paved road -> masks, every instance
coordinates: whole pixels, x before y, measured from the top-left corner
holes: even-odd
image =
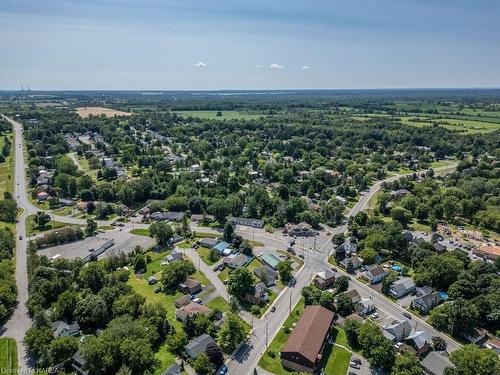
[[[2,337],[10,337],[16,340],[18,352],[18,366],[20,370],[25,371],[31,369],[23,343],[25,332],[31,327],[31,321],[27,312],[26,303],[28,299],[27,253],[26,228],[25,222],[28,215],[27,207],[24,203],[25,199],[17,199],[19,205],[24,211],[20,217],[16,226],[17,237],[16,240],[16,272],[15,272],[18,294],[18,304],[11,318],[7,321],[2,329]],[[15,185],[14,191],[16,195],[25,198],[26,194],[26,182],[24,166],[24,159],[22,145],[22,132],[20,128],[21,124],[15,123],[14,126],[15,133],[14,144],[15,148],[14,157],[15,161],[14,168],[14,177]],[[22,240],[18,239],[22,237]]]

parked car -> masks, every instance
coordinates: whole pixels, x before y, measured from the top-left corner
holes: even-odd
[[[379,317],[378,313],[374,312],[376,313],[371,314],[371,316],[373,319],[377,319]]]
[[[217,374],[220,375],[225,375],[228,371],[228,369],[226,365],[223,365],[219,370]]]
[[[22,240],[24,238],[21,236],[19,236],[19,240]]]
[[[272,306],[271,311],[271,312],[275,312],[276,311],[276,307],[274,306]]]
[[[159,293],[161,291],[161,287],[157,286],[159,287],[157,287],[154,289],[154,293]]]
[[[195,303],[201,304],[202,300],[199,298],[194,298],[193,301]]]
[[[402,315],[408,319],[412,319],[412,315],[406,312],[405,311]]]

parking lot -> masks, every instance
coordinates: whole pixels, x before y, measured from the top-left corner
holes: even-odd
[[[83,240],[52,247],[45,248],[38,251],[40,255],[45,255],[49,258],[56,257],[63,257],[68,259],[83,258],[89,254],[90,254],[89,249],[96,249],[110,239],[114,239],[114,245],[103,253],[100,257],[104,257],[109,253],[121,251],[128,253],[132,251],[136,246],[140,246],[144,248],[149,248],[155,244],[155,240],[149,237],[134,235],[126,231],[119,231],[119,229],[104,232],[100,233],[93,237],[90,237]]]

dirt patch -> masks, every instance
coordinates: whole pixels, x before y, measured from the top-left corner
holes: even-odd
[[[123,116],[130,116],[131,114],[132,113],[117,110],[109,108],[99,107],[81,107],[75,109],[79,116],[83,118],[87,118],[91,115],[100,115],[104,114],[106,117]]]

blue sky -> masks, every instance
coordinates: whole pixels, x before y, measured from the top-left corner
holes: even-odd
[[[299,88],[388,88],[411,87],[500,87],[500,1],[494,0],[302,0],[247,0],[77,0],[0,0],[0,89],[18,89],[23,84],[34,89],[272,89]]]

